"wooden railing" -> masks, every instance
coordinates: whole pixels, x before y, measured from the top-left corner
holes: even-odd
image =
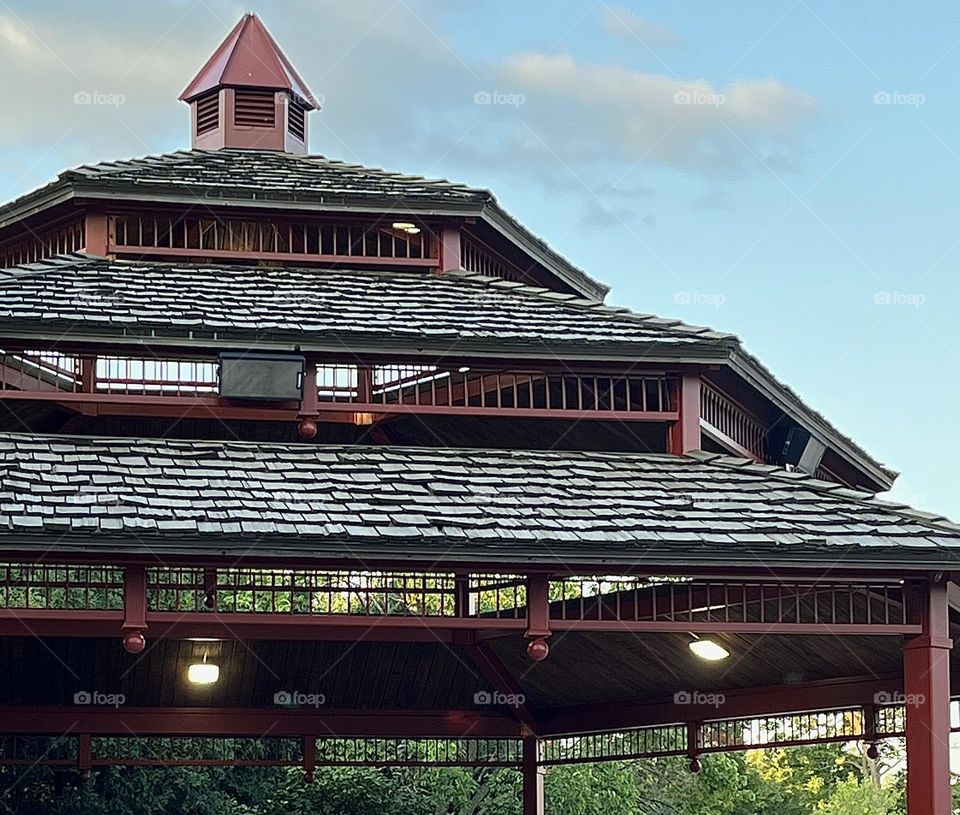
[[[161,217],[143,214],[118,214],[108,216],[109,248],[110,253],[132,256],[200,256],[212,259],[237,260],[281,260],[290,262],[357,263],[382,265],[435,267],[439,265],[439,243],[434,230],[427,225],[399,220],[384,223],[342,222],[323,220],[255,220],[251,219],[179,216]]]
[[[23,264],[35,262],[59,254],[80,252],[85,247],[85,225],[81,218],[24,238],[0,244],[0,268],[8,268]]]
[[[721,392],[704,381],[701,386],[701,419],[708,433],[732,452],[761,461],[769,461],[769,448],[766,428],[762,422]]]

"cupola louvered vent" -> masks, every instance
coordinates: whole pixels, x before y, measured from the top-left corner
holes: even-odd
[[[193,148],[206,150],[229,149],[272,150],[301,155],[307,152],[308,114],[320,107],[319,102],[260,20],[253,14],[245,14],[181,95],[181,100],[191,105],[191,143]]]
[[[294,100],[290,100],[288,104],[288,133],[301,141],[305,141],[305,127],[306,109],[299,103]]]
[[[273,128],[276,123],[276,116],[275,95],[273,91],[242,90],[238,89],[235,93],[235,105],[234,122],[237,127]]]
[[[220,96],[218,92],[214,92],[199,99],[196,104],[196,112],[197,120],[196,122],[197,134],[201,134],[209,132],[217,128],[219,124],[219,100]]]

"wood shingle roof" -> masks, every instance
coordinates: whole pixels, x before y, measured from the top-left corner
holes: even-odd
[[[60,553],[76,545],[81,550],[254,554],[308,557],[469,558],[492,555],[506,562],[605,563],[614,564],[734,562],[754,566],[826,562],[837,569],[869,561],[879,567],[918,568],[955,564],[960,557],[960,528],[940,517],[883,502],[863,493],[773,467],[705,453],[691,455],[339,446],[0,434],[0,547],[56,544]]]

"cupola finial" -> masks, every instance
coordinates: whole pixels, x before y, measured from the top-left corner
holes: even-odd
[[[191,107],[192,147],[202,149],[235,148],[275,150],[303,154],[307,152],[308,132],[308,113],[321,107],[316,98],[255,13],[245,14],[179,97]]]

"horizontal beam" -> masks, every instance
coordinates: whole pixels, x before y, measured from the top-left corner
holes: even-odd
[[[469,631],[481,634],[523,632],[526,626],[525,619],[408,617],[363,615],[297,615],[274,613],[158,612],[147,611],[144,635],[147,639],[176,639],[209,638],[243,641],[266,640],[443,642],[453,644],[459,632]],[[28,609],[0,609],[0,636],[45,636],[106,638],[120,635],[124,619],[123,611]]]
[[[526,618],[464,617],[433,617],[332,614],[296,614],[265,612],[181,612],[147,611],[145,637],[152,639],[185,639],[205,637],[241,641],[266,640],[455,642],[459,632],[474,632],[482,638],[523,633],[527,626]],[[691,633],[769,634],[815,636],[821,635],[872,636],[914,634],[920,630],[914,625],[873,625],[765,623],[732,623],[595,620],[552,620],[549,627],[555,632],[580,631],[590,633]],[[120,635],[124,612],[112,611],[67,609],[8,609],[0,609],[0,636],[24,636],[107,637]]]
[[[326,421],[341,423],[355,423],[357,414],[370,414],[374,419],[402,415],[453,415],[540,419],[546,418],[573,421],[589,420],[656,423],[669,423],[677,420],[678,413],[669,411],[586,410],[535,408],[482,407],[464,405],[424,405],[336,402],[319,402],[304,413],[299,403],[280,403],[270,408],[237,404],[217,396],[188,396],[99,392],[92,393],[58,390],[7,390],[0,388],[0,401],[52,401],[87,415],[139,415],[177,418],[198,417],[244,420],[281,421],[295,421],[303,415],[314,415]]]
[[[876,694],[894,694],[902,692],[902,679],[898,676],[882,677],[854,677],[801,684],[731,690],[716,689],[716,695],[722,695],[722,704],[678,704],[673,698],[643,702],[626,702],[577,706],[545,712],[538,716],[538,736],[568,735],[684,722],[735,719],[820,711],[875,704]]]
[[[203,257],[235,260],[284,261],[291,263],[323,263],[352,264],[358,266],[396,266],[438,268],[440,264],[439,258],[388,257],[378,256],[284,252],[220,250],[195,247],[153,247],[111,243],[108,247],[108,254],[134,255],[144,257],[189,258]]]
[[[716,633],[745,634],[800,634],[804,635],[895,636],[921,633],[921,625],[880,623],[872,624],[766,622],[655,621],[611,620],[551,620],[550,626],[553,631],[572,631],[595,632],[608,631],[711,634]]]
[[[56,735],[81,733],[93,736],[175,736],[272,738],[310,736],[322,737],[417,738],[445,737],[456,738],[513,738],[521,736],[521,726],[510,714],[469,710],[425,711],[382,710],[308,710],[221,708],[172,708],[94,707],[73,705],[33,707],[0,707],[0,733],[8,735]]]

